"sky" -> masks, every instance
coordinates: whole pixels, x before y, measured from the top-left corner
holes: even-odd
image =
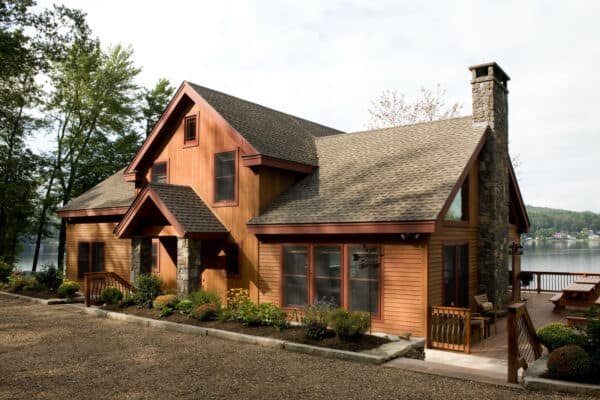
[[[395,89],[411,98],[417,96],[421,87],[434,89],[438,83],[446,90],[448,102],[461,102],[464,115],[471,115],[470,65],[496,60],[509,76],[509,150],[522,161],[518,173],[521,190],[526,203],[531,205],[600,212],[600,182],[598,162],[600,147],[600,129],[597,122],[600,103],[600,2],[590,1],[349,1],[228,1],[38,0],[42,8],[55,2],[86,11],[91,29],[105,46],[118,43],[133,46],[135,63],[142,68],[138,83],[151,88],[161,76],[168,79],[176,86],[186,80],[342,130],[351,132],[366,129],[371,101],[376,100],[384,89]]]

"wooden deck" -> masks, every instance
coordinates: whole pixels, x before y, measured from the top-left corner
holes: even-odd
[[[553,294],[541,294],[524,292],[522,297],[527,299],[526,303],[529,314],[536,329],[541,327],[546,324],[553,322],[562,322],[566,323],[566,316],[573,313],[575,309],[562,310],[559,314],[553,312],[555,306],[549,301]],[[476,334],[473,338],[471,348],[471,353],[476,356],[487,357],[506,360],[508,352],[507,346],[508,342],[507,329],[506,322],[508,318],[504,317],[497,320],[497,334],[492,324],[491,329],[491,336],[487,338],[482,342]]]

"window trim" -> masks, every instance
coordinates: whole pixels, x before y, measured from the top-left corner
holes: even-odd
[[[284,242],[279,244],[280,256],[280,261],[279,304],[280,308],[290,311],[302,311],[303,307],[288,306],[284,305],[284,246],[307,246],[308,253],[307,288],[307,293],[308,305],[313,305],[314,287],[314,248],[318,246],[339,246],[342,252],[341,256],[341,283],[340,287],[341,291],[340,297],[341,301],[340,308],[349,311],[349,290],[350,284],[349,277],[350,267],[348,257],[348,248],[359,246],[375,247],[379,255],[379,269],[377,277],[379,283],[378,304],[378,312],[371,314],[371,321],[375,323],[384,323],[384,265],[384,256],[382,253],[383,243],[343,242],[332,242],[328,241],[320,242],[305,242]]]
[[[105,241],[96,240],[88,241],[82,240],[84,241],[77,241],[77,267],[76,274],[78,282],[85,279],[85,273],[89,273],[93,272],[93,244],[102,244],[102,258],[103,262],[102,267],[102,272],[106,272],[106,245]],[[88,251],[88,267],[86,271],[83,276],[79,276],[80,255],[79,252],[80,246],[83,244],[87,245]]]
[[[213,197],[213,207],[232,207],[240,205],[239,204],[239,148],[228,150],[215,152],[213,155]],[[217,156],[225,153],[234,153],[234,200],[224,200],[218,201],[216,200],[217,186],[216,178],[217,162]]]
[[[170,162],[169,158],[165,158],[167,159],[156,159],[151,166],[149,172],[149,182],[152,183],[156,183],[152,181],[152,169],[155,165],[160,164],[165,164],[166,166],[166,184],[170,184]]]
[[[467,290],[470,291],[470,272],[471,274],[470,263],[471,250],[468,238],[463,240],[442,241],[441,245],[442,273],[442,277],[441,281],[442,291],[441,303],[443,306],[446,295],[446,290],[444,282],[444,271],[446,258],[445,255],[445,246],[458,246],[467,245]],[[455,264],[454,268],[455,276],[458,276],[457,272],[458,266],[458,251],[455,256]],[[467,293],[467,300],[468,304],[463,308],[470,308],[472,302],[471,297],[471,293]],[[456,280],[455,285],[455,294],[458,293],[458,280]]]
[[[186,115],[183,120],[183,148],[195,147],[199,145],[199,135],[200,131],[199,127],[200,119],[200,112]],[[195,121],[195,136],[193,140],[187,140],[186,130],[187,126],[187,121],[192,119],[196,120]]]

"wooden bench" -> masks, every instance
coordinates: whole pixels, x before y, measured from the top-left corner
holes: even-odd
[[[558,293],[548,300],[554,303],[555,309],[554,307],[554,312],[559,312],[562,307],[561,302],[561,301],[563,297],[563,293]]]

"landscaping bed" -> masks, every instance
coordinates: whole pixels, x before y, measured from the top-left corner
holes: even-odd
[[[8,288],[4,288],[0,290],[0,291],[8,293],[16,294],[31,297],[43,299],[47,299],[56,298],[57,296],[55,292],[42,291],[36,290],[19,290],[19,291]]]
[[[284,329],[278,330],[270,326],[245,326],[236,321],[202,321],[192,318],[187,315],[176,312],[168,316],[160,317],[160,311],[156,309],[144,308],[133,306],[123,308],[116,306],[103,306],[102,309],[115,312],[122,312],[128,314],[147,318],[165,320],[171,322],[224,330],[239,333],[272,338],[287,341],[321,347],[358,352],[376,348],[391,341],[386,338],[369,335],[362,335],[355,341],[346,341],[338,339],[332,331],[328,332],[327,336],[320,340],[313,340],[305,337],[305,328],[298,326],[291,326]]]

